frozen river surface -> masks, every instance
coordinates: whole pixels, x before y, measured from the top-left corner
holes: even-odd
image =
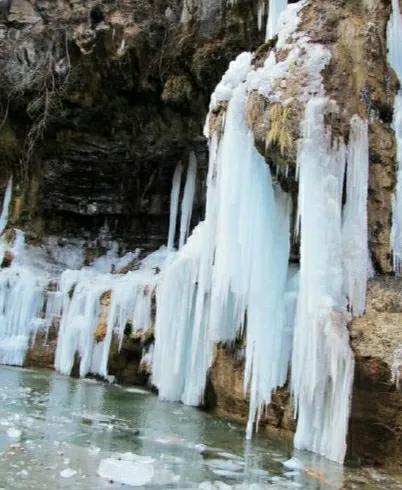
[[[144,488],[149,489],[252,490],[297,488],[308,489],[402,489],[401,481],[372,469],[343,471],[340,467],[306,454],[292,454],[289,444],[279,441],[268,441],[266,437],[258,437],[252,442],[245,441],[243,428],[191,407],[160,402],[157,397],[141,389],[121,387],[88,380],[76,380],[49,372],[0,367],[0,489],[48,490],[61,489],[88,490]]]

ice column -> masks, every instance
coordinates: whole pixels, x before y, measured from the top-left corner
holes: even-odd
[[[173,178],[171,194],[170,209],[169,231],[168,236],[168,249],[170,250],[174,248],[174,243],[176,232],[176,228],[178,212],[179,200],[181,183],[182,171],[182,165],[180,164],[176,167]]]
[[[397,180],[393,204],[393,213],[391,243],[393,252],[394,268],[395,272],[401,274],[402,254],[402,89],[399,89],[394,102],[394,114],[393,125],[395,132],[397,147]],[[402,84],[402,18],[400,10],[399,0],[392,0],[392,5],[393,11],[388,24],[387,34],[388,46],[388,59],[389,63],[395,71],[400,83]]]
[[[182,202],[181,207],[180,237],[179,242],[179,249],[182,248],[186,241],[189,233],[194,202],[196,178],[197,172],[197,162],[195,154],[191,151],[190,158],[187,173],[186,180]]]
[[[298,421],[295,443],[296,448],[310,450],[325,456],[329,459],[342,463],[345,455],[346,441],[354,363],[347,328],[346,298],[343,293],[342,201],[346,151],[343,142],[332,142],[331,133],[324,127],[324,115],[329,103],[326,98],[313,97],[307,104],[302,128],[303,136],[298,155],[299,183],[299,211],[301,239],[300,288],[296,316],[293,347],[291,385]]]
[[[4,197],[2,209],[0,217],[0,235],[3,233],[7,225],[8,221],[10,202],[11,204],[12,190],[12,178],[10,178],[8,183]]]
[[[227,88],[220,87],[219,92],[230,98],[226,116],[224,133],[218,145],[215,135],[211,137],[206,217],[194,230],[187,243],[176,255],[169,258],[171,262],[163,273],[157,292],[156,342],[153,360],[153,380],[162,399],[181,400],[188,404],[198,405],[203,400],[207,371],[212,361],[215,342],[232,341],[241,333],[247,317],[247,340],[245,390],[250,391],[251,400],[249,434],[262,409],[270,400],[272,390],[286,382],[292,340],[285,311],[289,252],[289,223],[290,203],[288,197],[274,187],[269,168],[255,148],[253,134],[247,127],[246,118],[247,88],[242,81],[247,73],[244,69],[247,60],[243,54],[232,66],[223,80]]]
[[[279,32],[280,26],[280,21],[279,23],[281,13],[285,10],[288,4],[288,0],[268,0],[269,4],[268,9],[268,15],[266,33],[266,41],[270,40]]]
[[[344,275],[344,291],[354,316],[359,316],[363,314],[365,309],[369,261],[367,219],[367,199],[368,193],[369,159],[368,124],[355,115],[351,121],[351,125],[347,158],[347,175],[346,198],[343,217],[343,253]]]
[[[43,291],[47,278],[34,270],[23,264],[24,248],[24,234],[16,229],[16,239],[12,251],[14,259],[10,267],[0,270],[0,364],[22,365],[29,345],[30,336],[36,332],[40,322],[38,318],[44,302]]]

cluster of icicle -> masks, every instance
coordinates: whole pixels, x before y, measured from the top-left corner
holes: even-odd
[[[337,107],[323,94],[321,71],[329,60],[329,52],[299,35],[298,45],[289,50],[288,58],[278,63],[272,53],[262,69],[253,71],[250,53],[243,53],[230,67],[212,97],[212,109],[220,101],[228,102],[223,135],[211,134],[206,215],[177,255],[171,255],[161,277],[157,293],[157,309],[153,378],[161,398],[196,405],[202,403],[208,369],[212,364],[216,342],[232,341],[244,334],[246,338],[244,390],[250,397],[250,412],[247,432],[249,436],[276,388],[285,384],[291,363],[291,385],[298,422],[295,444],[298,448],[312,450],[340,463],[344,460],[354,362],[349,343],[347,324],[351,311],[356,315],[362,314],[365,307],[368,262],[367,233],[368,127],[357,115],[352,118],[348,148],[340,139],[334,138],[324,123],[325,114]],[[299,273],[289,266],[290,230],[290,199],[272,180],[269,169],[255,148],[253,135],[247,126],[246,106],[248,90],[258,90],[268,98],[273,96],[275,82],[285,76],[293,60],[301,54],[302,45],[309,84],[303,96],[306,106],[297,161],[299,184],[298,218],[301,238],[301,260]],[[292,5],[278,42],[284,46],[293,26],[297,26],[297,15],[304,3]],[[343,190],[346,177],[346,202],[343,207]]]
[[[268,41],[276,36],[280,30],[281,22],[281,14],[285,11],[288,4],[288,0],[259,0],[258,11],[257,15],[258,27],[260,31],[263,29],[263,22],[265,15],[267,19],[265,29],[265,33],[266,41]],[[181,22],[185,23],[189,22],[195,14],[199,20],[206,18],[213,7],[216,7],[217,0],[184,0],[181,16]],[[224,0],[227,4],[232,6],[238,3],[238,0]]]
[[[398,167],[397,174],[397,180],[393,206],[392,237],[391,236],[394,262],[394,269],[396,273],[401,274],[402,258],[402,88],[400,88],[395,98],[394,107],[394,117],[393,124],[395,132],[397,147],[397,163]],[[399,0],[392,0],[392,14],[388,24],[387,36],[388,42],[388,60],[390,65],[394,69],[400,83],[402,84],[402,16],[400,10]]]
[[[114,251],[85,268],[80,261],[57,276],[51,269],[38,273],[31,253],[23,244],[23,235],[18,232],[11,267],[0,270],[0,363],[22,364],[30,337],[40,328],[48,328],[56,319],[60,325],[55,367],[65,375],[71,372],[76,352],[80,357],[80,375],[91,373],[107,376],[107,361],[113,333],[122,341],[127,323],[140,332],[152,325],[153,296],[156,292],[155,347],[147,356],[152,365],[152,378],[162,399],[199,405],[203,400],[208,370],[213,361],[215,345],[219,342],[232,342],[245,335],[245,365],[244,390],[251,400],[247,433],[250,437],[274,391],[290,379],[298,422],[295,446],[311,450],[341,463],[344,458],[354,360],[349,344],[347,325],[351,312],[357,316],[364,311],[368,260],[367,239],[368,124],[355,115],[350,122],[349,144],[335,137],[323,122],[328,111],[336,111],[336,104],[326,98],[320,73],[330,59],[329,51],[296,31],[304,1],[291,5],[282,13],[277,48],[286,47],[286,56],[277,57],[272,51],[263,67],[254,70],[251,53],[243,53],[230,66],[211,98],[211,110],[220,102],[228,103],[222,132],[209,134],[209,159],[205,219],[189,234],[195,189],[196,159],[191,155],[184,187],[182,183],[182,166],[178,166],[173,178],[168,245],[139,262],[138,269],[125,274],[112,273],[112,266],[117,270],[134,257],[118,259]],[[269,167],[256,149],[253,135],[247,125],[247,99],[250,91],[257,91],[271,102],[281,102],[281,80],[291,80],[295,61],[304,72],[301,100],[305,105],[297,162],[299,186],[298,218],[301,247],[300,267],[289,264],[290,246],[291,199],[272,178]],[[101,300],[110,294],[104,341],[96,342],[95,333],[102,315]],[[5,196],[0,228],[5,228],[11,194],[11,182]],[[179,204],[181,195],[181,218],[178,224]]]
[[[281,14],[285,11],[288,4],[288,0],[259,0],[257,19],[258,23],[258,27],[261,32],[263,27],[263,23],[264,15],[267,14],[266,33],[266,41],[273,39],[277,35],[280,30],[281,22]],[[226,0],[228,4],[232,5],[237,3],[239,0]]]
[[[30,342],[34,343],[37,331],[44,330],[46,344],[50,326],[57,325],[59,329],[55,365],[58,371],[67,375],[71,373],[77,353],[80,359],[80,375],[85,376],[89,373],[108,377],[107,365],[113,334],[118,338],[120,348],[127,325],[136,334],[144,333],[153,326],[153,299],[158,277],[158,273],[174,245],[175,232],[181,186],[182,168],[180,164],[175,173],[172,190],[171,221],[168,248],[164,247],[139,261],[137,252],[130,252],[119,259],[117,243],[113,243],[108,253],[97,259],[89,266],[83,268],[84,258],[83,250],[79,245],[61,248],[52,242],[46,251],[40,247],[26,246],[23,232],[17,230],[14,244],[10,250],[7,243],[0,239],[0,264],[7,252],[12,259],[11,265],[0,270],[0,364],[22,365]],[[191,154],[182,197],[179,245],[183,245],[189,233],[195,190],[197,164],[195,155]],[[0,235],[6,229],[12,194],[12,180],[10,179],[5,193],[0,221]],[[112,273],[113,269],[117,271],[136,261],[136,269],[124,274]],[[95,333],[105,313],[102,336],[97,339]],[[144,360],[150,361],[152,350],[144,353]],[[102,298],[109,297],[109,305],[102,306]]]

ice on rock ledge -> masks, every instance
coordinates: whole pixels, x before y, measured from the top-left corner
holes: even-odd
[[[231,99],[234,89],[239,86],[239,84],[245,81],[247,76],[251,69],[252,65],[252,53],[248,52],[242,52],[235,60],[231,62],[228,69],[215,89],[211,97],[210,109],[215,108],[219,102],[227,102]]]

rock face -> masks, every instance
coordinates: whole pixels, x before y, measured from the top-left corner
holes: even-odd
[[[2,144],[1,171],[4,181],[11,172],[19,183],[14,201],[12,222],[26,230],[35,241],[46,234],[81,236],[89,240],[97,238],[106,221],[110,236],[131,247],[153,249],[164,242],[167,232],[170,188],[174,168],[181,160],[186,166],[190,150],[197,153],[201,188],[207,148],[201,133],[211,92],[232,58],[242,51],[257,47],[264,35],[257,30],[257,1],[240,1],[229,8],[224,1],[215,2],[212,10],[203,10],[202,3],[187,10],[179,0],[149,2],[140,0],[125,0],[117,2],[79,1],[12,0],[3,5],[0,15],[0,97],[2,102],[0,140]],[[199,220],[204,192],[199,191],[197,208],[194,219]]]
[[[390,246],[392,195],[395,184],[395,164],[396,150],[394,132],[391,126],[394,97],[397,90],[397,83],[394,73],[387,64],[387,52],[386,27],[391,11],[390,2],[385,0],[351,2],[346,0],[307,2],[301,13],[301,22],[299,29],[309,37],[311,43],[325,46],[332,56],[322,73],[324,94],[336,103],[336,109],[328,122],[335,136],[341,136],[347,142],[351,117],[356,114],[370,121],[370,167],[368,212],[369,230],[369,246],[374,267],[378,273],[390,273],[392,269]],[[254,92],[250,94],[248,104],[248,118],[256,138],[256,144],[268,163],[288,167],[290,177],[285,181],[281,181],[283,187],[297,195],[297,184],[294,178],[297,146],[300,135],[300,124],[304,111],[301,103],[306,89],[306,66],[303,62],[293,64],[288,79],[282,81],[277,91],[280,96],[271,101]],[[262,65],[272,47],[267,43],[256,52],[256,66]],[[279,52],[282,59],[287,56],[286,46]]]
[[[402,393],[401,389],[402,367],[402,279],[389,277],[370,280],[366,314],[352,323],[351,333],[356,359],[356,368],[352,408],[352,415],[350,423],[349,452],[354,461],[372,464],[393,464],[400,469],[402,449],[402,442],[400,436],[402,429]]]
[[[212,410],[219,415],[246,424],[248,417],[249,403],[248,399],[244,394],[244,360],[239,350],[225,346],[219,346],[217,349],[215,360],[210,370],[209,380],[206,395],[206,407]],[[295,429],[295,422],[292,416],[291,407],[289,401],[289,394],[286,388],[277,391],[273,396],[273,400],[262,416],[259,423],[259,431],[264,430],[277,430],[284,434],[290,439]]]
[[[54,368],[55,355],[56,351],[57,343],[58,329],[54,327],[51,327],[48,333],[41,332],[36,336],[27,352],[24,367],[36,367],[52,369]]]

